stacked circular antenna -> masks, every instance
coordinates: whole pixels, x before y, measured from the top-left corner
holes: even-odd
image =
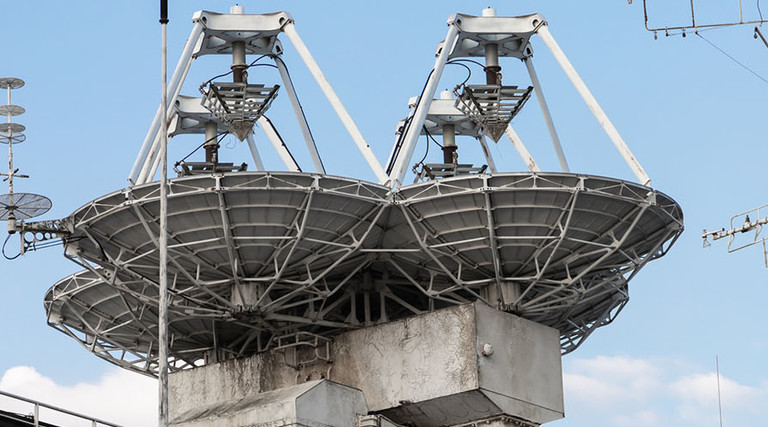
[[[0,81],[0,89],[7,89],[7,105],[0,105],[0,114],[7,116],[7,123],[0,123],[0,142],[8,145],[8,173],[0,173],[3,177],[3,181],[8,181],[9,189],[7,194],[0,195],[0,220],[8,220],[8,231],[13,234],[16,230],[16,220],[24,220],[36,217],[45,213],[51,208],[51,201],[46,197],[40,195],[28,193],[14,193],[13,183],[15,178],[28,178],[27,175],[19,174],[19,168],[14,169],[13,160],[13,145],[23,143],[26,138],[24,134],[25,126],[13,122],[13,117],[25,113],[25,108],[11,104],[11,90],[24,87],[24,80],[12,77],[2,77]]]

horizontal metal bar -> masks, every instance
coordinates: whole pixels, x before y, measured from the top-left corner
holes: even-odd
[[[69,415],[73,416],[108,426],[117,427],[122,427],[119,425],[115,424],[92,417],[84,415],[61,408],[51,405],[46,404],[41,402],[11,393],[0,390],[0,395],[2,395],[29,403],[43,407],[59,412]]]

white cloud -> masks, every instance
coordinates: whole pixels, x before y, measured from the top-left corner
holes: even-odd
[[[588,359],[565,358],[564,363],[564,376],[566,419],[546,425],[569,427],[575,426],[634,427],[660,426],[693,427],[718,425],[717,391],[716,374],[712,372],[702,372],[673,361],[651,360],[619,356],[615,357],[600,356]],[[56,406],[126,426],[137,426],[157,425],[157,386],[155,380],[117,368],[109,372],[94,383],[80,383],[70,386],[60,385],[29,367],[21,366],[7,370],[0,380],[0,390],[32,398]],[[768,400],[768,380],[756,385],[745,385],[721,375],[720,381],[725,425],[760,425],[764,423],[764,405]],[[14,403],[0,396],[0,409],[27,414],[32,412],[31,405]],[[72,418],[56,416],[44,411],[43,420],[74,427],[81,426],[88,427],[89,423],[75,423]]]
[[[8,369],[0,379],[0,390],[22,396],[78,413],[94,417],[117,424],[128,426],[140,426],[155,425],[157,421],[157,384],[155,380],[118,368],[108,372],[95,383],[80,383],[69,386],[58,385],[53,380],[42,375],[32,367],[21,366]],[[90,426],[89,422],[81,422],[76,418],[47,410],[41,410],[41,420],[69,426]],[[25,414],[31,414],[33,409],[31,404],[16,401],[0,396],[0,409]]]
[[[566,359],[564,365],[564,379],[566,410],[566,420],[555,424],[566,426],[596,425],[605,426],[628,427],[655,425],[696,426],[718,425],[717,377],[715,372],[698,372],[690,367],[682,371],[680,364],[671,361],[651,360],[619,356],[614,357],[600,356],[589,359]],[[720,382],[723,407],[723,420],[725,425],[757,425],[763,422],[764,416],[763,404],[768,401],[768,381],[756,386],[742,384],[721,375]]]

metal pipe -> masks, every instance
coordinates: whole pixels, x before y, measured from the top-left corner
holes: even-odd
[[[758,27],[755,27],[754,33],[756,37],[757,36],[759,35],[759,36],[762,41],[767,48],[768,46],[768,42]]]
[[[214,163],[218,162],[218,126],[216,122],[212,121],[205,122],[205,140],[203,146],[205,150],[205,162],[210,162]]]
[[[545,43],[589,108],[614,144],[633,172],[640,183],[647,186],[651,186],[651,180],[643,168],[635,157],[618,132],[587,87],[552,36],[546,24],[539,27],[538,33]]]
[[[485,50],[486,68],[493,66],[499,66],[498,44],[494,43],[489,43],[485,45]]]
[[[743,1],[739,0],[739,8],[740,22],[743,22],[743,17],[742,2]]]
[[[326,172],[315,143],[314,138],[309,127],[306,117],[295,90],[292,80],[285,64],[280,57],[276,57],[275,62],[280,74],[285,87],[295,115],[314,165],[316,171],[325,175]]]
[[[152,180],[156,173],[159,167],[160,159],[158,154],[161,138],[158,130],[160,125],[159,124],[160,110],[158,109],[157,117],[158,121],[154,131],[154,137],[150,151],[144,161],[143,166],[137,178],[133,181],[138,184],[143,184]],[[191,50],[196,44],[195,42],[190,49],[190,57],[182,64],[181,58],[169,85],[169,91],[171,92],[170,103],[175,103],[181,90],[181,87],[190,69],[192,62]],[[202,36],[202,26],[199,34],[198,39]],[[179,77],[174,87],[174,78]],[[183,65],[183,69],[178,68]]]
[[[140,175],[139,180],[142,183],[150,182],[155,175],[159,167],[159,156],[156,152],[159,150],[160,138],[159,132],[156,133],[150,156],[151,160],[147,160],[144,167],[141,172],[144,175]],[[173,96],[171,102],[175,103],[178,96],[181,90],[181,84],[179,84],[174,91],[171,91]],[[191,61],[186,63],[183,73],[184,78],[185,78],[191,66]]]
[[[407,128],[408,119],[398,122],[395,133],[396,137],[390,153],[387,158],[387,167],[386,171],[389,175],[394,168],[394,163],[400,151],[402,139],[404,137],[403,133]],[[412,117],[415,111],[417,101],[418,101],[417,97],[413,97],[409,99],[408,104],[409,111],[406,117],[408,118]]]
[[[442,126],[443,138],[443,145],[442,149],[443,151],[444,163],[448,164],[451,163],[457,163],[458,159],[456,139],[455,130],[455,125],[451,124],[445,124]]]
[[[264,171],[265,169],[264,165],[253,137],[253,132],[250,132],[247,137],[247,142],[253,158],[255,163],[255,167],[257,171]]]
[[[158,425],[162,427],[167,427],[169,423],[168,398],[168,373],[169,369],[168,358],[169,349],[168,332],[168,280],[167,276],[168,258],[168,214],[167,210],[168,198],[167,165],[168,121],[162,119],[160,156],[162,160],[162,168],[160,180],[160,220],[159,243],[159,271],[158,346],[158,374],[159,402]],[[167,82],[167,25],[168,21],[167,12],[167,0],[161,0],[161,87],[161,118],[167,118],[168,101]]]
[[[492,173],[497,173],[497,169],[493,158],[491,154],[487,140],[484,134],[480,134],[478,140],[480,143],[489,168]]]
[[[540,172],[541,170],[523,143],[519,136],[512,127],[513,126],[509,125],[505,131],[505,133],[510,140],[516,150],[527,167],[531,172]]]
[[[501,67],[499,63],[498,44],[494,43],[487,43],[484,47],[485,58],[486,62],[484,69],[486,73],[486,84],[491,85],[501,85]],[[482,10],[482,17],[497,17],[496,9],[489,7]]]
[[[455,23],[449,23],[449,29],[442,47],[442,49],[436,59],[434,68],[417,105],[410,125],[403,139],[403,145],[398,155],[394,166],[392,172],[389,176],[389,184],[393,187],[402,184],[403,179],[419,138],[428,110],[433,98],[450,53],[458,39],[458,29]]]
[[[144,184],[151,181],[156,174],[160,166],[161,158],[159,154],[159,147],[161,143],[162,136],[159,130],[156,135],[150,155],[136,182],[138,184]]]
[[[385,183],[389,178],[368,144],[338,97],[332,87],[298,34],[292,21],[288,21],[282,29],[297,50],[302,59],[341,120],[343,124],[358,147],[380,183]]]
[[[716,355],[716,368],[717,386],[718,398],[719,420],[719,426],[721,427],[723,426],[722,417],[722,411],[721,390],[720,385],[719,362],[719,357],[720,356]]]
[[[233,64],[231,68],[233,72],[233,82],[239,83],[240,82],[246,82],[247,80],[245,71],[247,67],[246,60],[245,41],[233,41],[232,46]]]
[[[257,119],[257,123],[270,141],[288,170],[300,172],[301,170],[293,157],[288,150],[279,134],[277,132],[272,123],[263,115]]]
[[[13,192],[14,192],[13,183],[14,172],[13,165],[13,129],[9,127],[8,138],[8,176],[7,176],[9,184],[9,206],[14,207]],[[11,84],[8,84],[7,89],[7,105],[11,106]],[[12,117],[10,107],[9,108],[7,118],[7,123],[12,123]],[[15,217],[13,210],[10,210],[9,217]]]
[[[86,420],[97,422],[104,425],[112,427],[119,427],[118,425],[96,418],[74,412],[68,410],[31,399],[18,395],[0,390],[0,395],[6,396],[10,398],[33,404],[33,405],[53,410],[54,411],[69,415]]]
[[[240,83],[247,83],[247,75],[246,68],[247,70],[245,43],[243,40],[233,41],[232,46],[233,64],[231,67],[233,74],[233,82]],[[236,4],[236,5],[230,7],[230,14],[235,15],[240,15],[244,14],[244,7]]]
[[[192,52],[196,45],[203,31],[202,22],[196,22],[186,43],[174,73],[169,84],[169,88],[172,93],[171,98],[174,103],[181,89],[181,83],[185,79],[192,61]],[[156,135],[160,124],[161,111],[161,107],[159,107],[152,122],[149,130],[143,142],[139,153],[130,172],[129,179],[132,185],[138,181],[142,166],[146,163],[150,150],[155,144]]]
[[[560,164],[561,170],[567,173],[569,172],[569,166],[565,156],[549,109],[546,100],[543,89],[541,86],[531,58],[528,57],[523,59],[527,69],[536,94],[537,99],[544,118],[556,153]],[[530,157],[526,149],[526,156]],[[528,163],[525,157],[523,160]],[[510,125],[507,129],[511,129]],[[513,144],[516,144],[513,139]]]
[[[690,4],[692,21],[692,26],[695,30],[696,26],[695,19],[694,4],[694,0],[690,0]]]
[[[501,85],[501,67],[498,60],[498,44],[493,43],[485,44],[485,50],[486,66],[483,68],[486,73],[486,83],[489,85]]]

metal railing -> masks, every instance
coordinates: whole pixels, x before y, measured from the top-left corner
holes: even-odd
[[[96,427],[100,425],[114,427],[122,427],[120,426],[100,419],[77,413],[61,408],[17,395],[0,390],[0,395],[25,402],[34,405],[33,412],[33,425],[36,427],[40,427],[40,418],[39,413],[41,407],[88,421],[90,421],[92,426]]]

